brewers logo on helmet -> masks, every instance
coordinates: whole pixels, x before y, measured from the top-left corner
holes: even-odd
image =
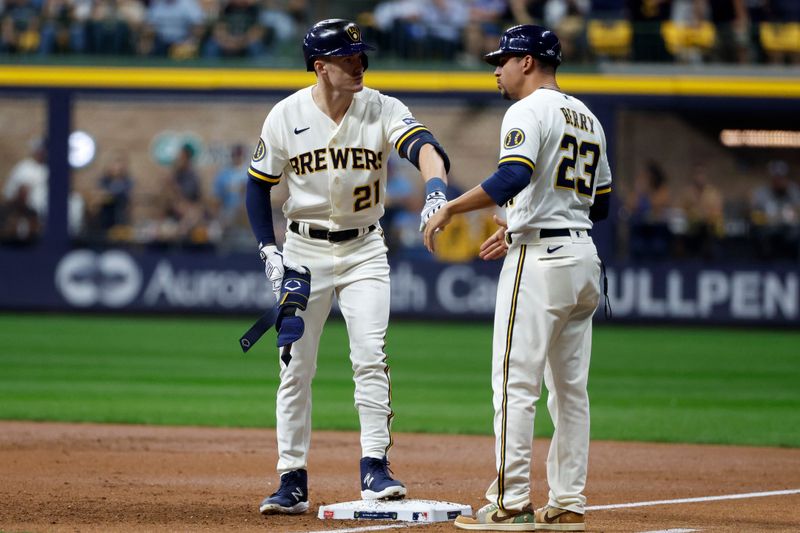
[[[314,71],[314,60],[319,57],[340,56],[348,56],[360,53],[365,71],[368,65],[367,57],[364,52],[376,49],[362,41],[360,28],[354,22],[342,19],[328,19],[317,23],[309,30],[304,39],[303,50],[307,71]]]

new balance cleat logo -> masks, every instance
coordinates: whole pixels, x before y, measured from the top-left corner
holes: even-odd
[[[362,499],[369,500],[395,500],[404,498],[407,492],[405,487],[400,481],[393,479],[388,468],[388,461],[384,458],[380,458],[363,457],[360,465],[361,473],[361,493]]]
[[[298,487],[290,493],[293,495],[296,501],[301,501],[304,495],[303,490]]]

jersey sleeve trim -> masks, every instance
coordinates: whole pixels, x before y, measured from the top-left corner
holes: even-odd
[[[424,131],[429,131],[425,126],[419,125],[412,128],[400,136],[398,140],[395,144],[395,149],[400,153],[403,145],[410,137],[416,133]]]
[[[596,195],[606,194],[610,193],[612,189],[611,185],[607,185],[609,186],[602,187],[598,187],[595,192]]]
[[[523,156],[517,155],[510,155],[499,159],[498,166],[509,163],[521,163],[528,166],[532,171],[535,170],[535,163],[529,159]]]
[[[259,180],[267,182],[272,184],[276,184],[280,182],[280,175],[274,176],[268,174],[260,171],[251,166],[250,166],[248,170],[248,174],[253,177]]]

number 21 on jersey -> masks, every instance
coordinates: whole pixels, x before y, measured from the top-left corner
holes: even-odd
[[[380,180],[375,180],[370,187],[370,185],[356,187],[353,192],[354,200],[354,213],[371,207],[379,203],[380,203]]]

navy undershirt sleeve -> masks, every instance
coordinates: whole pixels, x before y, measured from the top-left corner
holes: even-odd
[[[253,232],[261,245],[275,244],[276,242],[272,217],[271,200],[270,196],[272,184],[253,178],[249,178],[246,187],[246,198],[245,202],[249,221]]]
[[[604,194],[596,194],[595,197],[594,202],[590,208],[589,218],[593,223],[607,218],[609,213],[610,201],[611,192]]]
[[[530,184],[530,180],[532,173],[531,168],[525,164],[517,163],[508,163],[500,166],[495,173],[482,182],[481,186],[497,205],[501,206],[505,204]]]

